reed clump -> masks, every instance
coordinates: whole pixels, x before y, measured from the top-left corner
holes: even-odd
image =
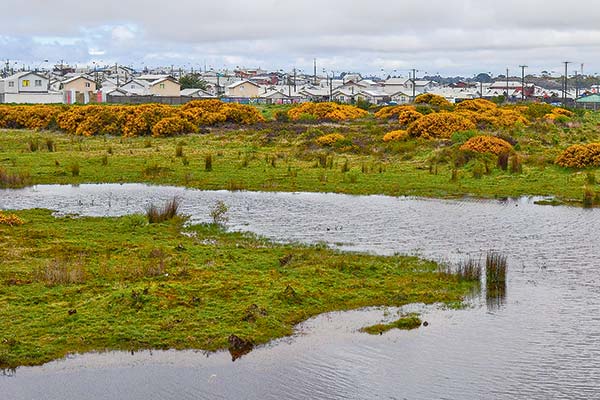
[[[146,209],[146,216],[150,224],[159,223],[167,221],[172,219],[178,216],[181,201],[177,198],[173,198],[166,203],[161,207],[157,206],[153,204],[149,205]]]

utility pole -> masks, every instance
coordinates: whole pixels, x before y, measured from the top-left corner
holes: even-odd
[[[297,90],[296,83],[296,68],[294,68],[293,71],[294,75],[293,76],[293,80],[294,92],[298,91]]]
[[[563,98],[562,100],[563,106],[566,106],[567,99],[568,85],[568,65],[572,62],[566,61],[564,62],[563,62],[565,66],[565,71],[563,79]]]
[[[417,70],[413,68],[412,71],[412,77],[411,81],[412,85],[412,101],[413,103],[416,97],[416,74]]]
[[[330,79],[329,80],[329,93],[330,91],[329,98],[330,103],[333,99],[332,98],[332,81],[335,75],[334,71],[332,71],[332,75]]]
[[[521,82],[522,86],[521,90],[522,94],[522,101],[526,100],[525,99],[525,68],[529,67],[526,65],[520,65],[520,67],[522,71],[522,78]]]
[[[510,101],[509,100],[509,70],[507,67],[506,72],[506,102]]]
[[[575,98],[577,99],[579,96],[579,75],[577,70],[575,70]]]

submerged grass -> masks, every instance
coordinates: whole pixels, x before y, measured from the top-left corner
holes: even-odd
[[[411,314],[404,316],[397,320],[387,324],[378,324],[371,326],[362,328],[361,331],[372,335],[380,335],[390,330],[394,329],[407,330],[411,330],[419,328],[422,324],[421,320],[417,314]]]
[[[152,224],[142,215],[113,218],[54,218],[49,210],[15,211],[26,223],[19,226],[0,226],[0,340],[0,368],[40,364],[72,353],[96,350],[177,349],[195,349],[212,350],[227,348],[232,335],[255,344],[291,334],[295,324],[320,313],[376,305],[399,306],[410,303],[459,303],[474,285],[452,275],[440,274],[435,263],[411,257],[383,257],[334,251],[323,247],[276,244],[251,234],[227,233],[215,224],[184,227],[180,218]],[[248,317],[250,310],[259,310]]]

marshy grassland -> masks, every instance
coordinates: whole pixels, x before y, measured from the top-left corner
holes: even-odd
[[[118,218],[56,218],[46,209],[14,212],[24,223],[12,226],[0,224],[0,313],[4,322],[0,325],[0,369],[39,364],[76,352],[111,350],[164,349],[192,349],[215,350],[228,347],[228,337],[233,334],[256,345],[292,333],[295,324],[320,313],[376,305],[400,305],[417,302],[458,304],[476,283],[440,271],[435,263],[405,256],[385,257],[334,251],[323,246],[309,246],[276,244],[250,234],[228,233],[215,224],[184,227],[182,218],[177,217],[161,223],[148,223],[145,215],[135,215]]]
[[[300,191],[419,196],[442,198],[468,196],[488,198],[534,195],[556,197],[554,203],[600,204],[600,188],[595,177],[600,161],[600,118],[597,113],[565,110],[543,105],[504,107],[481,101],[452,106],[429,96],[420,104],[371,112],[329,104],[255,109],[212,102],[197,102],[180,108],[163,106],[1,107],[0,115],[0,188],[16,188],[36,184],[135,183],[184,186],[206,190]],[[478,282],[481,274],[469,267],[457,276],[431,262],[404,256],[387,257],[339,252],[324,247],[274,243],[249,234],[226,232],[218,224],[186,226],[175,208],[166,219],[158,207],[147,216],[135,215],[118,218],[56,218],[47,210],[6,211],[0,221],[0,320],[0,369],[40,364],[74,352],[149,349],[193,349],[214,350],[227,348],[231,335],[257,345],[292,333],[295,324],[323,312],[377,305],[402,305],[415,302],[459,304]],[[399,326],[378,326],[377,332]]]
[[[489,198],[528,195],[554,196],[563,201],[582,201],[586,188],[598,189],[595,183],[596,169],[574,170],[555,165],[554,161],[567,144],[600,140],[595,118],[590,116],[583,127],[566,131],[559,129],[552,133],[518,132],[513,137],[520,142],[519,165],[502,170],[494,155],[465,156],[458,149],[465,139],[459,135],[444,143],[420,139],[385,144],[381,139],[390,126],[372,121],[321,126],[278,123],[252,128],[224,127],[212,129],[205,134],[163,138],[143,137],[78,137],[62,133],[7,130],[0,132],[0,168],[6,175],[21,176],[13,182],[5,180],[4,187],[37,184],[116,183],[133,182],[176,185],[208,190],[216,189],[266,191],[311,191],[356,194],[383,194],[397,196],[451,197],[470,196]],[[351,142],[363,142],[352,149],[317,145],[315,139],[332,132],[341,132]]]

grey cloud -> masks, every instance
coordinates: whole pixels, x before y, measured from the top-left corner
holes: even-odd
[[[11,58],[35,61],[50,53],[66,59],[89,60],[99,58],[127,63],[190,64],[208,62],[216,66],[249,63],[286,67],[298,63],[310,64],[313,57],[318,57],[324,67],[380,70],[389,66],[425,65],[445,71],[474,70],[524,62],[534,65],[560,62],[565,57],[600,64],[600,56],[596,56],[600,41],[600,8],[596,0],[580,0],[577,5],[551,0],[506,0],[502,2],[488,0],[372,1],[365,2],[306,0],[301,1],[265,0],[222,0],[215,2],[184,0],[172,3],[144,0],[88,2],[65,0],[58,2],[33,0],[28,3],[34,12],[16,19],[5,13],[1,17],[0,53]],[[16,0],[3,0],[6,9],[16,9],[22,3]],[[34,41],[33,37],[57,38],[57,41]]]

